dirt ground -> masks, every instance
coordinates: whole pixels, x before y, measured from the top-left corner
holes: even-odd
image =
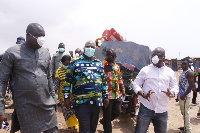
[[[178,128],[178,127],[183,126],[184,122],[183,123],[183,118],[180,111],[179,103],[175,101],[175,98],[171,98],[169,102],[168,117],[168,124],[167,133],[177,133],[181,131]],[[122,114],[120,117],[112,122],[113,128],[113,133],[133,133],[136,123],[136,117],[131,117],[128,115]],[[199,107],[199,105],[195,106],[191,104],[190,107],[190,121],[192,129],[192,133],[200,133],[200,127],[199,129],[200,124],[200,120],[196,119],[196,117]],[[67,132],[66,129],[67,128],[65,122],[60,108],[59,107],[57,113],[58,123],[59,133],[65,133]],[[11,125],[11,120],[10,120],[13,109],[6,109],[5,112],[7,116],[9,124]],[[96,133],[103,133],[103,127],[100,123],[97,125],[97,129]],[[154,133],[154,129],[152,123],[151,124],[149,127],[148,133]],[[199,104],[200,102],[200,94],[198,94],[197,101]],[[7,131],[1,129],[0,132],[1,133],[6,133]],[[177,71],[176,74],[178,78],[180,71]],[[102,116],[102,111],[100,114],[100,119]]]

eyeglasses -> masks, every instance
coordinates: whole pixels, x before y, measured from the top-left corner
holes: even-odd
[[[37,40],[39,37],[36,37],[29,33],[31,36]]]

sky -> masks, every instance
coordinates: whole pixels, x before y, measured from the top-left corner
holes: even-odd
[[[45,37],[46,43],[42,46],[49,48],[52,55],[58,48],[58,43],[65,43],[67,51],[75,50],[77,48],[83,48],[85,43],[89,40],[95,41],[97,38],[101,37],[104,30],[113,28],[127,39],[127,41],[131,41],[141,45],[147,46],[152,50],[157,47],[165,48],[166,58],[183,58],[187,56],[194,57],[200,57],[199,47],[200,39],[200,0],[0,0],[0,54],[4,53],[7,48],[16,45],[16,38],[20,36],[26,37],[26,29],[29,23],[39,23],[44,27],[46,36]]]

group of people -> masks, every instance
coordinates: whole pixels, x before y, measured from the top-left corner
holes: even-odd
[[[62,43],[59,44],[58,49],[59,51],[51,57],[47,48],[42,47],[45,42],[45,30],[39,23],[30,23],[26,30],[26,40],[18,45],[11,47],[6,50],[0,63],[0,124],[7,119],[5,113],[5,106],[4,99],[10,75],[12,75],[14,86],[14,110],[12,117],[11,133],[13,133],[19,130],[23,133],[54,133],[58,132],[56,112],[56,99],[57,101],[55,90],[58,90],[58,97],[66,122],[67,126],[76,129],[79,125],[79,133],[95,133],[99,117],[100,107],[103,106],[104,116],[101,122],[103,124],[105,132],[112,132],[112,128],[111,121],[120,115],[121,109],[120,90],[125,97],[125,89],[123,84],[122,75],[119,67],[114,61],[116,57],[116,53],[114,49],[107,49],[106,56],[103,64],[94,56],[96,44],[92,41],[87,41],[85,44],[83,54],[80,49],[76,49],[75,53],[76,57],[73,59],[71,54],[64,54],[65,49],[65,45]]]
[[[111,122],[120,115],[122,102],[120,97],[126,95],[120,68],[115,62],[117,56],[115,50],[111,48],[106,49],[106,56],[103,63],[98,59],[94,55],[96,47],[94,41],[86,41],[83,52],[77,48],[75,52],[75,57],[70,53],[65,52],[65,46],[63,42],[58,45],[58,52],[51,57],[48,49],[42,47],[45,42],[45,30],[39,23],[32,23],[28,25],[26,32],[26,41],[7,49],[4,54],[0,66],[0,124],[7,119],[5,115],[5,105],[4,101],[7,85],[11,74],[14,85],[14,110],[12,117],[11,133],[13,133],[19,130],[23,133],[58,133],[56,110],[56,103],[57,99],[55,91],[58,91],[58,97],[68,129],[76,132],[79,127],[79,133],[95,133],[99,118],[100,109],[102,106],[103,112],[103,118],[99,120],[103,127],[105,133],[112,133],[112,126]],[[135,133],[146,133],[151,122],[153,123],[155,133],[167,133],[168,105],[169,98],[175,97],[178,94],[181,112],[183,116],[184,122],[183,132],[189,133],[191,131],[189,115],[190,90],[194,90],[195,78],[194,72],[189,67],[189,59],[182,59],[182,66],[183,72],[180,74],[179,83],[177,83],[176,76],[173,70],[165,65],[165,49],[158,47],[152,51],[151,64],[142,68],[136,78],[132,83],[132,88],[137,95],[140,102],[140,106]]]

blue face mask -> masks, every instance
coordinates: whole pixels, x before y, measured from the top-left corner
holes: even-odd
[[[67,69],[69,67],[64,65],[63,64],[63,68]]]
[[[84,54],[89,57],[90,57],[94,56],[95,50],[94,48],[85,48],[85,53]]]
[[[65,50],[64,48],[59,48],[59,52],[63,53]]]
[[[192,64],[194,63],[189,63],[190,66],[194,65]]]

